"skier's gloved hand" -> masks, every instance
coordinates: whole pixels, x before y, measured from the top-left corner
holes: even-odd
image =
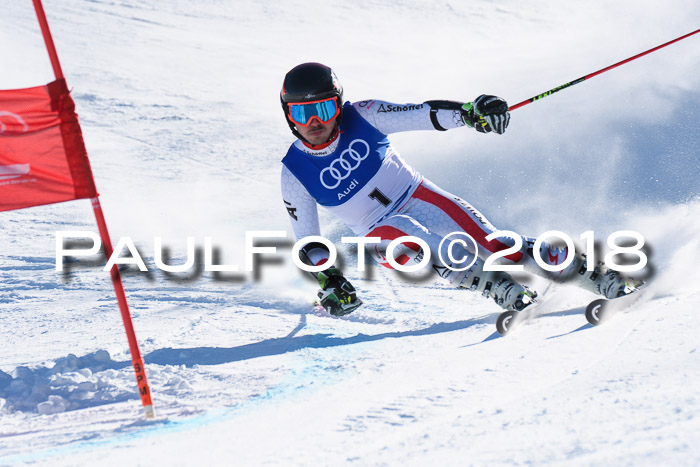
[[[499,134],[503,134],[508,126],[510,118],[507,102],[503,99],[495,96],[482,94],[472,102],[465,103],[462,107],[462,117],[465,123],[480,132],[485,133],[493,131]]]
[[[332,267],[324,271],[318,273],[318,281],[321,288],[318,293],[321,305],[331,314],[335,316],[342,316],[351,313],[361,305],[362,301],[357,297],[356,290],[337,268]]]

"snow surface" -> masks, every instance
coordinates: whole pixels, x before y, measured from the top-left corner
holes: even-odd
[[[694,30],[700,25],[700,4],[694,0],[557,2],[553,0],[441,2],[397,0],[253,2],[189,1],[44,0],[65,74],[74,96],[112,238],[132,237],[152,271],[125,271],[125,284],[158,414],[156,422],[143,420],[126,341],[109,278],[97,264],[83,261],[64,274],[55,271],[55,230],[95,229],[88,200],[0,214],[0,327],[3,333],[0,366],[0,464],[79,465],[279,464],[284,465],[390,464],[417,465],[700,465],[700,285],[697,263],[700,249],[700,116],[700,37],[692,37],[514,112],[509,130],[503,137],[465,131],[401,133],[392,139],[404,157],[431,180],[471,201],[499,227],[533,235],[556,228],[574,237],[593,229],[599,242],[616,229],[638,230],[650,245],[649,294],[637,309],[595,329],[586,324],[582,312],[590,294],[561,286],[547,299],[552,310],[505,339],[493,336],[498,307],[478,296],[430,282],[412,283],[375,267],[359,274],[350,250],[343,248],[347,272],[367,305],[342,320],[317,315],[309,305],[316,288],[290,261],[291,233],[279,193],[279,161],[292,139],[280,112],[277,95],[285,71],[310,59],[334,66],[350,100],[377,98],[401,102],[443,98],[469,100],[484,92],[505,96],[512,104]],[[244,232],[250,230],[288,230],[276,263],[264,263],[260,275],[195,273],[169,277],[153,267],[153,236],[163,237],[177,263],[184,261],[186,236],[213,237],[223,263],[243,265]],[[0,89],[35,86],[53,79],[30,1],[3,0],[0,21]],[[323,212],[324,234],[336,242],[350,231]]]

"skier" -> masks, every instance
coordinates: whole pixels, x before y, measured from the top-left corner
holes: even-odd
[[[280,96],[282,108],[292,133],[298,138],[290,147],[284,159],[281,178],[283,199],[297,239],[320,234],[317,204],[321,205],[346,223],[357,236],[381,237],[381,243],[368,245],[367,250],[378,263],[391,268],[385,254],[387,245],[396,238],[410,235],[424,240],[430,248],[431,258],[449,258],[443,237],[455,231],[467,232],[477,242],[480,256],[468,270],[460,271],[457,263],[444,265],[433,262],[433,268],[438,275],[453,286],[476,291],[494,299],[504,310],[520,311],[534,303],[537,293],[515,280],[506,272],[484,271],[484,257],[514,245],[514,240],[506,237],[487,242],[485,237],[497,230],[479,211],[462,199],[440,188],[422,176],[401,158],[387,138],[387,134],[418,130],[447,130],[466,126],[482,133],[504,134],[511,119],[506,101],[496,96],[482,94],[472,102],[433,100],[417,104],[397,104],[376,100],[343,103],[343,89],[332,69],[319,63],[305,63],[295,67],[286,74]],[[625,292],[628,286],[618,273],[599,265],[594,272],[587,272],[585,256],[577,256],[571,264],[559,273],[548,273],[533,260],[534,237],[523,237],[523,248],[504,257],[511,264],[522,264],[525,270],[561,282],[569,280],[590,291],[612,299]],[[362,304],[355,289],[336,266],[329,264],[327,269],[316,275],[320,286],[319,297],[321,305],[334,316],[349,314]],[[323,243],[312,242],[299,251],[302,261],[310,265],[322,265],[329,259],[329,251]],[[394,251],[397,263],[420,262],[424,253],[418,244],[406,243]],[[539,254],[548,265],[561,264],[568,252],[543,242]],[[467,257],[471,250],[453,245],[452,260]]]

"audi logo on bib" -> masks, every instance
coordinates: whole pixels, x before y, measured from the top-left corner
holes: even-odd
[[[342,152],[339,157],[332,161],[330,165],[322,170],[320,174],[320,181],[323,186],[328,189],[335,189],[340,185],[341,181],[349,177],[352,172],[360,166],[361,162],[367,158],[370,153],[370,147],[368,143],[361,139],[355,139],[349,144],[347,149]]]

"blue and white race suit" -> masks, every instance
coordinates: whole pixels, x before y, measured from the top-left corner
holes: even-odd
[[[382,243],[368,246],[368,250],[380,264],[390,267],[384,255],[388,243],[396,238],[408,235],[419,237],[429,245],[433,258],[437,257],[440,243],[444,236],[456,231],[466,232],[476,240],[481,258],[512,245],[509,239],[486,241],[485,237],[497,229],[474,207],[462,199],[438,187],[423,177],[403,160],[387,138],[388,134],[407,131],[435,129],[435,117],[443,130],[465,126],[459,111],[442,109],[432,112],[428,104],[395,104],[377,100],[345,103],[338,137],[326,148],[315,150],[298,140],[292,144],[282,162],[282,195],[297,240],[309,236],[321,235],[317,210],[318,203],[345,223],[358,236],[381,237]],[[504,257],[515,264],[522,261],[528,270],[542,275],[542,270],[524,254],[527,245],[534,243],[534,239],[524,236],[523,249]],[[420,247],[414,243],[406,243],[395,259],[401,264],[420,258]],[[322,264],[329,256],[325,250],[318,248],[309,252],[309,259],[315,264]],[[557,264],[566,257],[566,250],[551,248],[549,254],[550,264]],[[445,270],[440,276],[457,286],[463,276]]]

